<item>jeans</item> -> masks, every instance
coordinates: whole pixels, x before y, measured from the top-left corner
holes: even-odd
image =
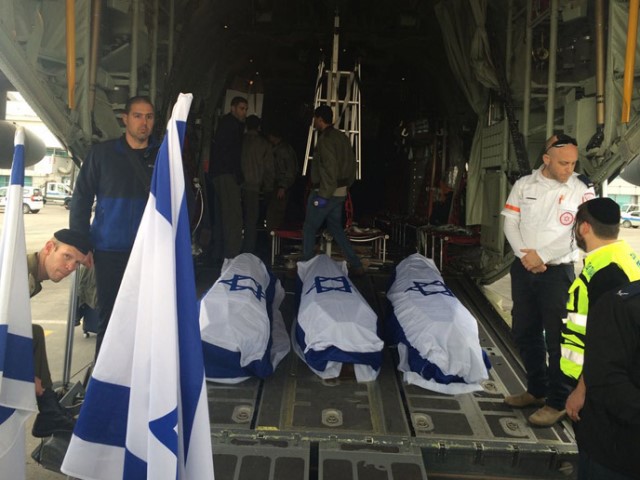
[[[560,347],[562,320],[566,314],[566,304],[568,297],[568,290],[575,277],[574,269],[572,264],[549,266],[544,273],[535,274],[528,272],[517,257],[511,267],[511,280],[513,305],[512,316],[512,332],[527,373],[527,391],[537,398],[547,397],[546,405],[561,411],[565,408],[566,399],[571,390],[560,368]]]
[[[342,214],[344,203],[347,197],[340,197],[334,196],[328,199],[328,204],[324,207],[317,207],[313,205],[314,195],[310,194],[308,200],[305,219],[303,227],[303,260],[309,260],[314,256],[316,233],[326,220],[327,228],[344,254],[350,266],[355,268],[362,267],[361,260],[355,253],[344,231],[344,227],[342,219]]]

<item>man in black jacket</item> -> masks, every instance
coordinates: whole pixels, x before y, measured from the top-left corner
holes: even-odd
[[[589,312],[583,373],[586,389],[585,404],[580,413],[580,421],[574,424],[580,455],[578,480],[612,479],[617,480],[640,479],[640,280],[604,294]]]
[[[234,97],[231,102],[230,112],[223,116],[220,120],[212,143],[210,168],[213,181],[214,195],[214,223],[213,256],[214,260],[219,262],[225,258],[232,258],[239,254],[241,249],[243,220],[242,215],[241,186],[243,179],[241,164],[241,154],[244,129],[244,122],[247,115],[248,103],[244,97]]]
[[[95,249],[94,256],[99,315],[99,322],[96,344],[96,357],[99,351],[149,195],[151,179],[158,149],[150,139],[154,123],[154,109],[148,97],[136,96],[128,100],[122,118],[126,130],[122,137],[96,144],[91,149],[81,168],[72,197],[69,223],[72,230],[91,234]],[[94,198],[96,202],[95,215],[91,225],[90,221]]]

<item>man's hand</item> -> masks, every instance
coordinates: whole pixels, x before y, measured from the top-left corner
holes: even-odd
[[[38,377],[34,377],[34,381],[36,396],[42,396],[44,392],[44,388],[43,388],[41,379]]]
[[[323,208],[327,206],[329,202],[329,200],[325,198],[318,195],[316,195],[313,200],[313,205],[318,208]]]
[[[530,272],[536,274],[543,273],[547,270],[547,266],[543,264],[538,267],[536,267],[530,270]]]
[[[576,388],[567,398],[565,406],[567,414],[572,421],[576,422],[580,420],[579,414],[583,407],[585,402],[586,390],[586,386],[581,376],[578,384]]]
[[[534,249],[521,249],[520,251],[524,253],[524,256],[520,259],[522,263],[526,270],[531,271],[545,264]],[[540,273],[538,272],[532,272],[535,273]]]
[[[93,257],[93,253],[89,252],[79,263],[83,265],[87,268],[92,268],[94,264]]]
[[[277,199],[281,200],[284,199],[285,195],[285,190],[283,187],[279,187],[276,194]]]

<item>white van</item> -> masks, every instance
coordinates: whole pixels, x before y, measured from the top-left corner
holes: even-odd
[[[64,205],[68,210],[71,199],[73,193],[70,187],[62,183],[49,181],[40,186],[45,205],[47,203]]]
[[[38,213],[43,208],[44,204],[40,189],[36,187],[27,186],[23,188],[23,213]],[[0,209],[4,210],[7,202],[7,193],[8,187],[0,187]]]

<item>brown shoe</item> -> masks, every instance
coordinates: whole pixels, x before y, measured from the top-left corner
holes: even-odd
[[[504,398],[504,403],[512,407],[517,408],[522,408],[530,406],[537,406],[539,407],[544,406],[545,403],[544,398],[537,398],[528,392],[524,392],[516,395],[511,395]]]
[[[544,406],[529,416],[528,421],[533,425],[543,427],[549,427],[553,425],[564,418],[566,414],[566,410],[559,411],[549,406]]]

